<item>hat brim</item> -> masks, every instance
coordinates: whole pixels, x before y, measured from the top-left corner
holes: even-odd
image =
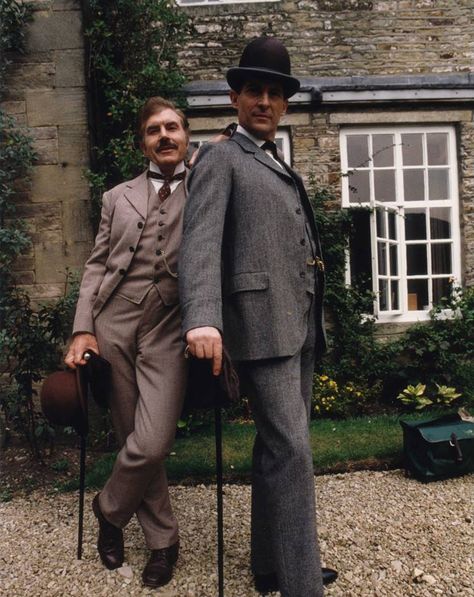
[[[286,75],[279,72],[268,69],[261,68],[239,67],[232,67],[227,71],[226,78],[229,85],[233,90],[239,93],[245,81],[255,78],[256,79],[266,79],[280,83],[282,85],[286,98],[289,98],[299,91],[300,87],[300,81],[292,76]]]

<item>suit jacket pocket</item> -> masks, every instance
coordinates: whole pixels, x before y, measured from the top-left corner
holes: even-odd
[[[239,292],[261,290],[266,290],[269,286],[269,273],[264,271],[262,272],[246,272],[235,274],[230,278],[227,290],[227,294],[230,295]]]

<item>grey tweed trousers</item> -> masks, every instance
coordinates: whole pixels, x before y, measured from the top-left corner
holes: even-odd
[[[254,574],[276,573],[282,597],[321,597],[323,593],[320,557],[316,528],[314,474],[309,432],[310,407],[315,356],[315,328],[314,299],[308,294],[307,333],[301,349],[292,357],[254,361],[239,362],[239,372],[243,388],[250,401],[257,431],[253,452],[251,542],[251,566]]]

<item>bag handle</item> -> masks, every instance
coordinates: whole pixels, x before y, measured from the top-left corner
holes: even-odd
[[[455,462],[460,465],[463,461],[463,456],[460,445],[457,438],[456,434],[453,432],[450,437],[450,446],[454,448],[456,456],[455,457]]]

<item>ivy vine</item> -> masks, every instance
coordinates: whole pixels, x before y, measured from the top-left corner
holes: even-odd
[[[93,221],[97,225],[104,190],[135,176],[143,169],[144,161],[135,139],[135,127],[137,111],[150,96],[160,95],[173,100],[183,107],[185,101],[182,90],[185,78],[178,66],[178,47],[188,27],[188,17],[171,0],[90,0],[85,11],[85,35],[88,42],[88,77],[90,93],[91,132],[93,141],[92,166],[89,175],[93,206]]]

